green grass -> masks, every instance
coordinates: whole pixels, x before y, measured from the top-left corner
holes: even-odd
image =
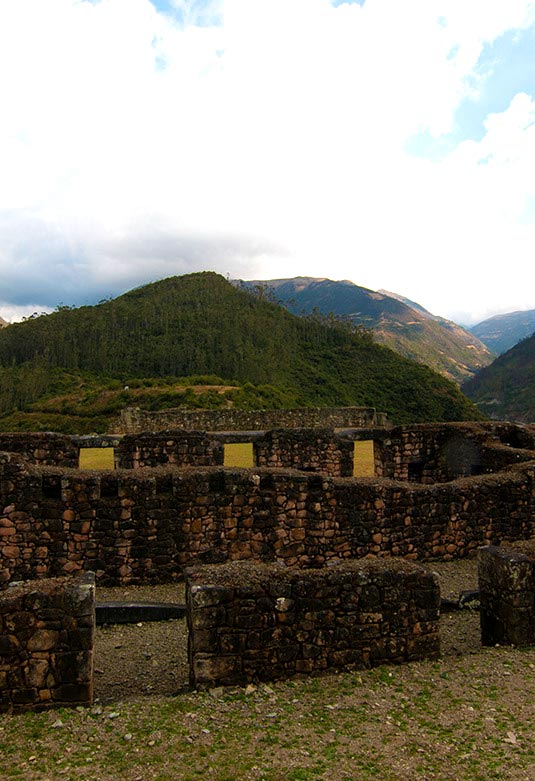
[[[354,779],[462,781],[492,780],[525,781],[535,777],[535,750],[532,739],[532,718],[535,695],[535,649],[491,648],[472,655],[357,672],[347,672],[259,686],[247,696],[240,688],[211,693],[192,693],[170,698],[141,698],[107,706],[0,717],[0,776],[2,780],[69,781],[108,781],[213,779],[217,781],[347,781]]]

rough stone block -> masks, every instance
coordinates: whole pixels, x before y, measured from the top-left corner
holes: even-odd
[[[94,614],[94,578],[89,572],[77,578],[55,578],[20,584],[0,593],[0,609],[4,630],[0,636],[0,710],[15,711],[31,708],[43,708],[61,704],[89,704],[92,697]],[[78,620],[84,624],[79,627]]]
[[[524,545],[499,547],[489,546],[480,549],[478,562],[481,636],[483,645],[508,644],[525,646],[535,644],[535,543],[525,543]]]

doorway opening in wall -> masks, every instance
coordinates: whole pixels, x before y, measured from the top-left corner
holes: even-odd
[[[245,442],[241,443],[228,443],[224,445],[224,466],[229,467],[237,467],[250,468],[254,466],[253,444],[250,442]]]
[[[115,468],[114,457],[114,447],[107,447],[105,448],[81,448],[79,452],[79,461],[78,468],[82,470],[96,469],[101,470],[112,470]]]
[[[102,704],[114,703],[146,696],[172,697],[181,691],[188,690],[189,668],[187,652],[188,642],[188,631],[186,618],[162,620],[146,620],[124,623],[105,623],[100,621],[97,610],[94,657],[94,696]],[[185,601],[185,589],[183,583],[109,587],[98,584],[96,591],[97,602],[101,605],[134,604],[183,605]],[[128,606],[121,617],[123,621],[128,620],[129,612]]]
[[[353,477],[375,477],[374,442],[373,440],[354,441],[354,460]]]

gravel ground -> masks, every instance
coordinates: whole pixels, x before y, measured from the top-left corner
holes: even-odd
[[[96,703],[92,707],[16,715],[0,714],[0,780],[7,781],[199,781],[366,781],[534,781],[535,777],[535,748],[533,740],[535,689],[535,648],[479,647],[478,613],[467,609],[442,615],[442,657],[437,660],[351,671],[330,671],[323,676],[306,677],[257,686],[220,688],[206,692],[186,691],[186,631],[183,621],[98,628],[96,648]],[[476,586],[475,562],[430,565],[440,576],[443,595],[453,597]],[[182,601],[184,591],[177,586],[140,588],[98,589],[98,600]]]
[[[103,704],[153,695],[169,696],[184,691],[188,684],[187,643],[186,620],[168,621],[98,627],[95,648],[95,698]],[[477,653],[480,648],[479,613],[466,609],[444,614],[441,619],[442,655],[446,656]],[[171,585],[139,586],[111,588],[97,587],[97,601],[167,602],[184,603],[184,584]],[[431,562],[428,567],[439,574],[442,597],[456,598],[460,592],[477,588],[477,560],[471,559],[452,562]]]

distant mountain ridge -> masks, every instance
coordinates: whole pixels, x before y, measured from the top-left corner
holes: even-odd
[[[525,338],[529,337],[535,333],[535,310],[526,310],[496,315],[481,322],[470,328],[471,332],[493,352],[497,355],[504,353]]]
[[[0,318],[0,328],[6,327],[10,324],[1,317]]]
[[[535,423],[535,334],[520,342],[497,358],[492,364],[482,370],[473,378],[463,385],[462,389],[477,405],[484,414],[493,419],[525,423]]]
[[[403,303],[422,314],[426,319],[430,319],[439,321],[443,319],[438,316],[434,315],[426,309],[421,305],[415,302],[410,299],[399,294],[388,291],[384,289],[380,289],[378,292],[386,296],[392,297],[399,301]]]
[[[356,285],[348,280],[336,281],[324,278],[296,277],[287,279],[239,281],[244,287],[259,291],[272,291],[272,297],[295,314],[310,314],[316,310],[327,317],[330,313],[349,320],[354,324],[371,330],[376,341],[394,350],[403,356],[427,365],[459,384],[467,380],[483,367],[491,363],[493,356],[487,347],[471,333],[451,321],[433,315],[419,305],[395,294],[384,291],[375,291]]]

